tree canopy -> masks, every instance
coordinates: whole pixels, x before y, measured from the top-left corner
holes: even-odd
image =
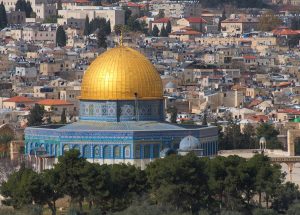
[[[44,111],[44,107],[37,104],[35,104],[33,108],[30,111],[29,117],[28,120],[28,126],[38,126],[43,124]]]
[[[7,22],[7,16],[4,4],[2,3],[4,2],[1,2],[0,7],[0,30],[6,27],[7,25],[8,20]]]
[[[65,30],[64,31],[63,26],[58,26],[56,33],[56,42],[59,47],[63,47],[66,46],[67,38],[67,36]]]

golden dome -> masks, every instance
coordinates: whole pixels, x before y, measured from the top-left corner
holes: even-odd
[[[162,99],[162,94],[163,90],[160,76],[155,68],[149,60],[143,55],[137,51],[128,47],[120,46],[109,50],[97,57],[88,68],[84,75],[81,88],[81,94],[80,99],[89,100],[135,100],[135,93],[137,93],[138,99],[146,100],[149,99]]]

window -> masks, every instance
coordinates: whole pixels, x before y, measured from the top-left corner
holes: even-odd
[[[94,149],[94,158],[99,158],[100,156],[100,147],[99,146],[95,146]]]
[[[79,151],[80,151],[80,149],[79,145],[76,145],[72,148]]]
[[[89,145],[85,145],[87,146],[84,146],[83,151],[83,157],[86,158],[90,158],[91,156],[91,149]]]
[[[64,145],[63,148],[63,152],[65,152],[69,151],[70,147],[69,149],[69,145]]]
[[[144,146],[144,158],[150,158],[150,152],[151,148],[149,144],[145,145]]]
[[[130,158],[130,146],[128,145],[124,147],[124,150],[125,158]]]
[[[110,158],[111,156],[111,147],[109,146],[104,146],[103,151],[103,157],[106,158]]]
[[[158,144],[157,144],[153,146],[153,156],[154,158],[158,158],[159,156],[160,149],[160,145]]]
[[[115,146],[114,149],[114,158],[120,158],[121,157],[121,153],[120,146]]]
[[[136,145],[135,148],[135,158],[140,158],[140,145]]]

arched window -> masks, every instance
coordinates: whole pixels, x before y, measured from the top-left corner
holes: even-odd
[[[85,145],[83,148],[83,157],[86,158],[90,158],[91,156],[91,149],[89,145]]]
[[[79,145],[75,145],[74,144],[73,149],[80,151],[80,149]]]
[[[120,158],[121,156],[121,151],[120,146],[115,146],[114,149],[114,158]]]
[[[141,152],[140,154],[141,150],[140,151],[141,146],[140,145],[136,145],[135,148],[135,158],[140,158],[140,156]]]
[[[51,144],[51,153],[52,155],[56,155],[56,147],[55,149],[56,144]]]
[[[100,158],[101,153],[100,152],[100,146],[95,146],[94,149],[94,158]]]
[[[160,150],[160,146],[161,145],[157,144],[153,146],[153,156],[154,158],[158,158],[159,156]]]
[[[69,144],[68,146],[67,144],[63,146],[63,153],[69,151],[70,149]]]
[[[125,158],[130,158],[130,146],[128,145],[124,147],[124,154]]]
[[[111,147],[109,146],[104,146],[103,151],[103,158],[111,158]]]

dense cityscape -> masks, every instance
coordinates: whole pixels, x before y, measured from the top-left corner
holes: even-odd
[[[277,215],[281,214],[300,215],[300,41],[300,0],[200,0],[194,1],[134,0],[0,0],[0,214],[17,215],[158,215]]]

